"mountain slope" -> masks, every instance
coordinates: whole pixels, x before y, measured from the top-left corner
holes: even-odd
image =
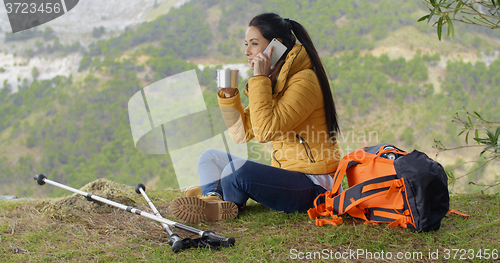
[[[83,57],[71,76],[43,79],[20,86],[17,93],[0,92],[0,180],[5,194],[30,196],[41,189],[25,184],[36,173],[46,173],[56,180],[78,186],[97,178],[105,177],[121,183],[154,182],[156,188],[177,187],[175,176],[169,156],[149,156],[138,152],[134,147],[128,119],[127,103],[131,96],[153,82],[187,70],[196,69],[207,107],[216,106],[215,68],[205,67],[202,71],[192,61],[213,60],[227,63],[244,62],[242,37],[249,19],[256,13],[272,11],[303,23],[310,32],[322,56],[335,90],[342,132],[338,139],[344,154],[359,147],[385,141],[392,142],[405,149],[417,148],[434,155],[433,140],[438,139],[450,145],[460,145],[463,139],[457,138],[458,128],[451,120],[453,114],[464,106],[477,110],[492,120],[498,119],[497,111],[500,62],[494,59],[494,44],[486,43],[475,48],[472,40],[477,38],[498,41],[497,33],[479,34],[465,33],[453,42],[435,40],[435,32],[428,25],[415,23],[422,7],[417,2],[400,0],[393,4],[381,1],[357,1],[353,3],[342,1],[192,1],[183,6],[153,20],[127,29],[113,37],[92,42],[89,47],[75,52]],[[454,165],[461,159],[477,159],[477,153],[471,152],[439,156],[439,161],[448,166]],[[249,157],[268,164],[270,158],[265,146],[252,146]],[[479,175],[490,180],[495,180],[495,167],[489,167]],[[52,188],[47,194],[54,196],[64,193]],[[196,124],[187,124],[192,129],[196,130]],[[57,52],[47,56],[65,55]],[[244,87],[244,80],[240,80],[240,88]],[[472,169],[471,165],[461,171]],[[467,189],[462,186],[456,190]]]

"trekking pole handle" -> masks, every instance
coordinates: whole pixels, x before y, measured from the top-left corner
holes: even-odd
[[[140,183],[141,184],[137,184],[135,187],[135,191],[137,194],[141,194],[143,193],[139,190],[143,189],[141,190],[145,191],[145,189],[146,189],[144,184]]]
[[[44,185],[45,183],[45,179],[47,178],[46,175],[42,174],[38,175],[36,175],[34,176],[34,180],[36,180],[39,185]]]
[[[185,246],[181,239],[178,235],[174,233],[175,234],[170,235],[168,239],[168,244],[171,245],[172,249],[173,252],[176,253],[180,251],[185,249]]]
[[[233,246],[235,242],[235,238],[233,237],[231,237],[229,238],[217,235],[212,231],[204,231],[202,237],[205,241],[212,245],[217,246],[221,246],[226,247]]]

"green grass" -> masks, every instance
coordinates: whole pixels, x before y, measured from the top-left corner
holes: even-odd
[[[4,262],[185,262],[282,262],[302,258],[305,262],[308,258],[327,262],[344,253],[371,253],[372,257],[390,252],[394,260],[398,252],[423,258],[416,260],[402,260],[409,262],[429,262],[429,253],[439,252],[439,261],[453,262],[458,260],[463,253],[459,250],[453,261],[454,249],[474,249],[474,259],[467,259],[468,262],[483,262],[488,260],[476,258],[479,249],[500,250],[500,195],[469,194],[452,196],[450,206],[471,216],[467,218],[449,214],[442,220],[441,229],[433,232],[419,233],[397,227],[388,229],[386,224],[366,225],[360,220],[344,215],[344,223],[336,227],[331,226],[317,227],[304,213],[294,213],[288,214],[271,210],[251,201],[236,219],[220,222],[207,222],[190,226],[204,230],[212,230],[221,235],[236,237],[236,243],[234,247],[220,249],[216,251],[205,249],[191,249],[174,254],[167,242],[168,234],[153,221],[118,210],[108,214],[91,214],[76,223],[58,220],[49,215],[40,212],[43,202],[51,199],[25,201],[20,203],[0,202],[0,231],[1,245],[0,254]],[[170,201],[183,194],[174,190],[149,191],[150,197],[164,216],[173,220],[177,220],[167,211]],[[141,196],[131,195],[135,200],[139,209],[150,211]],[[189,237],[196,238],[191,234],[180,230],[174,229],[182,238]],[[450,260],[444,260],[446,249],[450,249]],[[366,255],[360,256],[359,260],[366,260]],[[16,252],[14,248],[26,250]],[[471,257],[471,253],[464,256]]]

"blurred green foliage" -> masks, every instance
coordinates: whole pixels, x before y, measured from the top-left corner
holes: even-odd
[[[108,40],[100,40],[90,45],[88,53],[89,56],[119,56],[125,51],[143,44],[149,44],[153,42],[159,43],[158,48],[150,45],[145,49],[147,55],[156,57],[161,56],[176,56],[183,59],[206,55],[207,51],[207,45],[213,41],[211,32],[205,20],[205,16],[202,9],[197,8],[186,5],[178,9],[173,9],[166,15],[161,16],[151,22],[145,22],[134,29],[127,27],[123,33]]]

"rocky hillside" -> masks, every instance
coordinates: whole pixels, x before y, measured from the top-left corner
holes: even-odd
[[[54,36],[62,46],[78,43],[81,47],[81,51],[91,43],[99,39],[105,39],[121,33],[127,27],[132,27],[155,18],[160,15],[167,13],[172,7],[177,8],[189,2],[189,0],[137,0],[131,1],[109,0],[104,1],[96,0],[79,1],[77,6],[61,17],[27,31],[44,32],[49,28],[53,30]],[[43,37],[36,37],[20,41],[8,41],[8,34],[12,34],[7,14],[3,9],[3,5],[0,5],[0,89],[6,80],[14,93],[26,78],[29,83],[33,80],[32,70],[36,67],[39,72],[37,80],[51,79],[58,75],[65,76],[78,75],[78,67],[82,56],[82,52],[39,54],[30,55],[28,51],[36,51],[37,47],[50,43],[55,48],[52,42],[53,38],[47,40]],[[93,34],[93,30],[103,27],[105,32],[97,38]],[[27,32],[18,32],[22,34]]]

